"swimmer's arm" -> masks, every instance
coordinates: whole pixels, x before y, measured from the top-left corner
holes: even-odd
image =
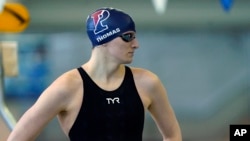
[[[10,134],[7,140],[8,141],[34,141],[43,129],[57,114],[65,109],[66,105],[68,92],[67,87],[68,86],[67,77],[60,77],[52,83],[41,95],[32,107],[26,111],[17,123],[13,130]]]
[[[149,74],[150,78],[149,76],[150,80],[148,86],[148,90],[150,94],[151,99],[151,103],[148,109],[152,116],[155,122],[163,137],[163,141],[182,141],[182,137],[180,128],[174,112],[168,99],[167,92],[159,78],[154,74]]]

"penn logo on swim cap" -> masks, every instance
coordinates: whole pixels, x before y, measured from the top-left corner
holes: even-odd
[[[92,43],[93,47],[99,45],[103,44],[110,41],[119,36],[123,33],[128,31],[132,31],[136,32],[135,27],[134,21],[133,20],[129,15],[122,11],[117,9],[104,7],[106,8],[101,8],[97,10],[88,16],[86,21],[87,25],[86,27],[88,36]]]

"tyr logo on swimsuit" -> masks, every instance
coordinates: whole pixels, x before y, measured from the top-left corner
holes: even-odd
[[[106,98],[106,99],[108,102],[108,104],[113,104],[118,103],[119,104],[120,103],[119,99],[120,101],[119,97],[114,97],[116,98]]]

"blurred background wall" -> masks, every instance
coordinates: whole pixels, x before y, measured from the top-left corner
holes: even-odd
[[[180,0],[169,0],[164,14],[157,14],[151,1],[142,0],[136,1],[105,1],[99,2],[95,1],[79,0],[75,2],[57,1],[33,1],[23,0],[22,2],[30,10],[31,18],[30,26],[24,32],[17,34],[0,34],[0,41],[17,41],[19,46],[18,50],[19,60],[19,75],[16,77],[7,77],[4,79],[5,85],[5,95],[6,103],[16,119],[19,119],[22,114],[33,104],[42,91],[60,75],[67,70],[76,68],[86,62],[90,56],[91,50],[91,45],[85,33],[84,22],[87,14],[91,12],[95,9],[102,6],[114,6],[129,12],[138,24],[137,29],[137,37],[140,47],[136,52],[132,66],[141,67],[151,70],[159,76],[167,89],[170,101],[175,111],[180,124],[183,135],[183,141],[229,141],[229,124],[250,124],[250,65],[249,61],[250,57],[250,17],[246,7],[250,7],[250,2],[245,0],[234,1],[231,11],[225,11],[219,0],[204,1],[192,0],[184,2]],[[67,137],[62,132],[56,119],[54,119],[44,130],[38,138],[39,141],[66,141]],[[145,141],[160,141],[161,137],[154,123],[147,112],[144,133],[144,137]]]

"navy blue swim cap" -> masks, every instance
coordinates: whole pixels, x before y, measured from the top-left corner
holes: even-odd
[[[127,14],[120,10],[112,8],[108,8],[104,7],[106,8],[101,8],[97,10],[91,14],[87,17],[87,26],[86,24],[87,32],[88,36],[92,43],[93,47],[99,45],[103,44],[110,41],[119,36],[123,33],[128,31],[132,31],[136,32],[135,27],[135,25],[133,19]]]

